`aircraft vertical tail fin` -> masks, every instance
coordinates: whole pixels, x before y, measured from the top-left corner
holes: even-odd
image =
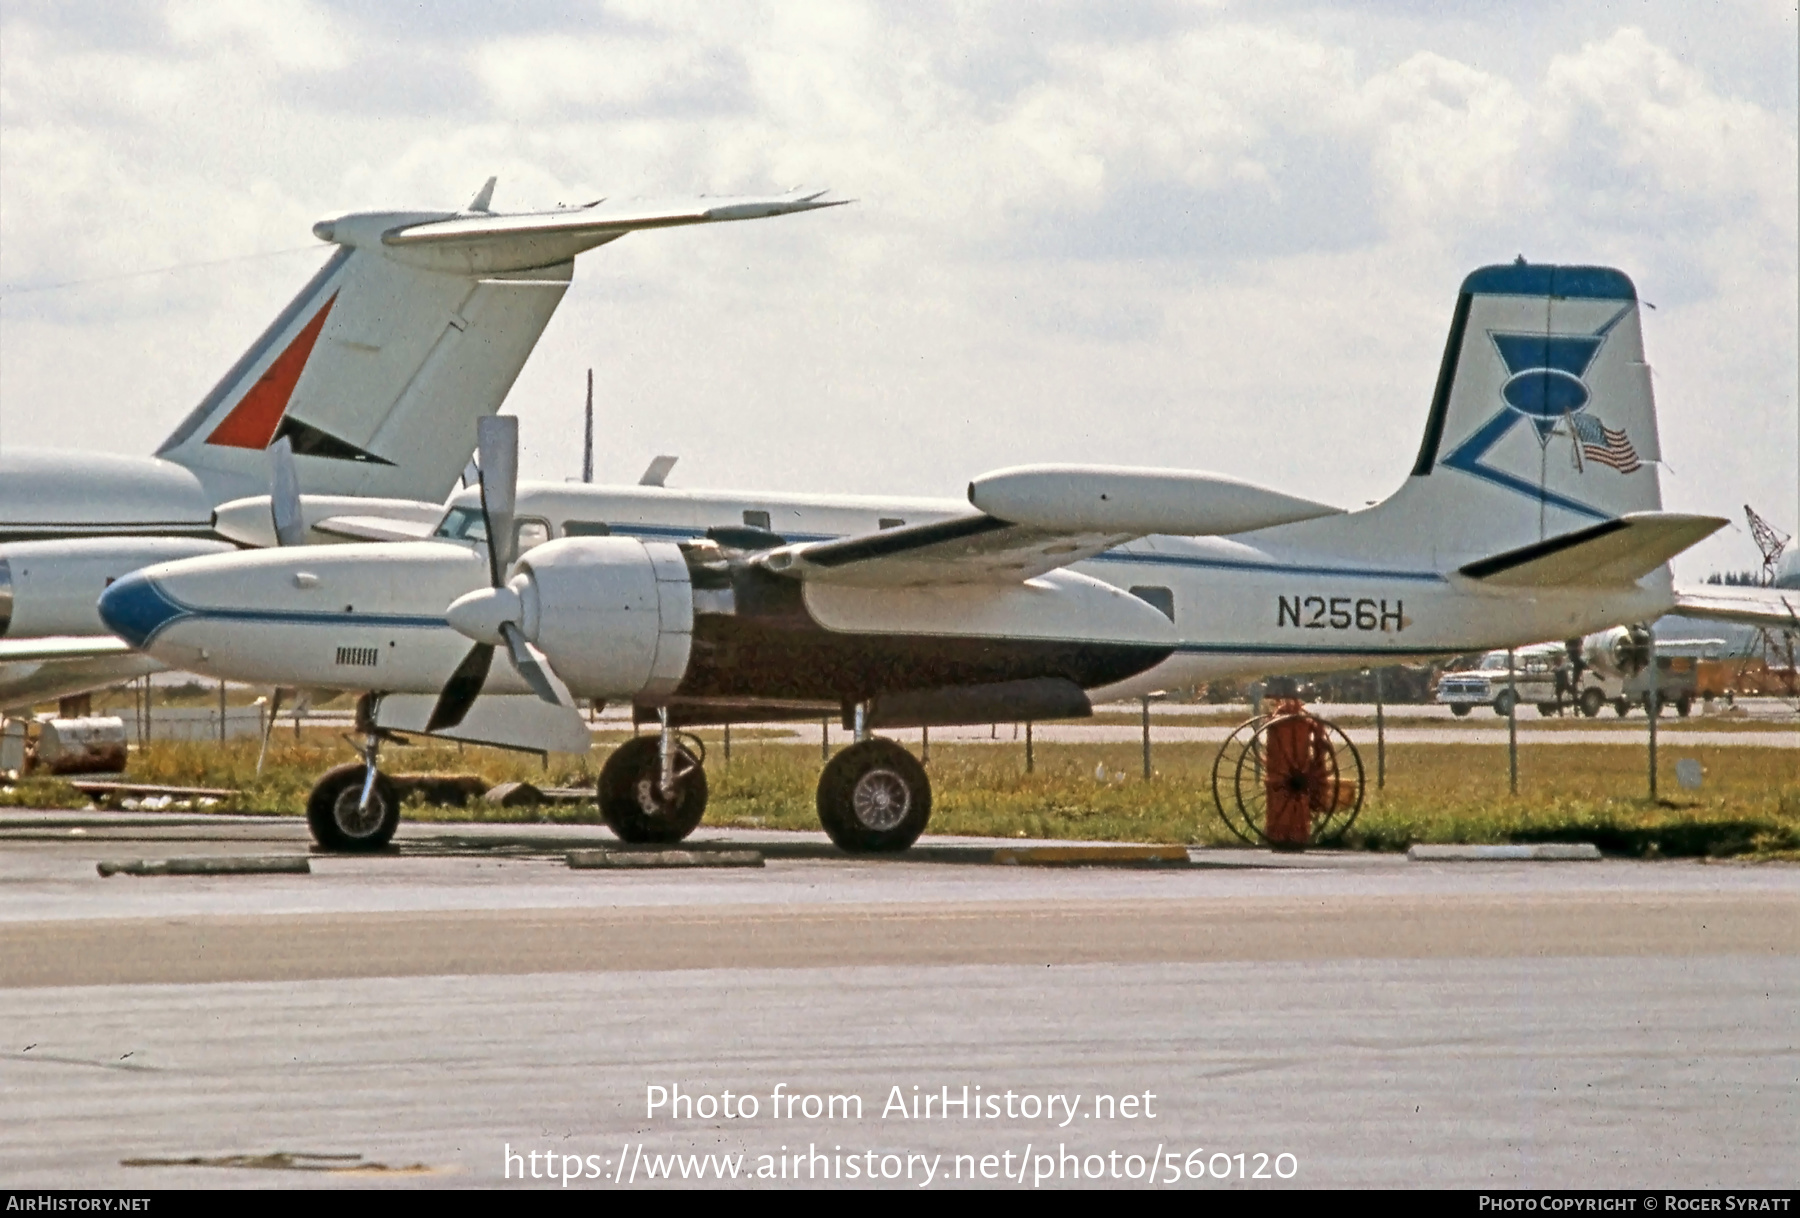
[[[1627,275],[1602,267],[1517,264],[1484,267],[1467,276],[1459,294],[1421,446],[1410,478],[1393,497],[1343,523],[1381,536],[1389,552],[1430,553],[1446,567],[1571,533],[1633,513],[1660,511],[1659,444],[1650,370],[1645,364],[1637,292]]]
[[[496,412],[572,280],[574,257],[639,229],[761,218],[834,206],[818,194],[695,200],[667,204],[569,208],[521,216],[493,213],[491,179],[465,212],[356,212],[316,224],[314,234],[340,248],[159,449],[156,455],[194,470],[218,502],[266,491],[268,463],[261,450],[282,437],[290,441],[303,491],[437,502],[452,488],[470,455],[475,420]]]
[[[478,274],[423,267],[389,256],[379,242],[358,243],[352,234],[159,449],[157,455],[192,468],[218,497],[254,492],[266,478],[265,447],[283,437],[291,442],[304,488],[309,492],[433,500],[443,497],[468,459],[474,420],[496,411],[571,281],[572,260],[530,270]]]

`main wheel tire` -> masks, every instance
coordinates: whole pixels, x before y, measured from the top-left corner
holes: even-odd
[[[661,766],[658,736],[642,736],[623,743],[605,762],[598,781],[598,801],[603,820],[622,841],[635,844],[680,842],[702,822],[709,789],[702,763],[684,746],[678,744],[676,793],[672,800],[660,792]]]
[[[307,817],[314,840],[324,850],[344,852],[365,852],[379,850],[387,846],[396,831],[400,817],[400,798],[393,782],[378,771],[366,809],[360,802],[367,766],[358,762],[335,767],[322,776],[309,795]]]
[[[1580,694],[1580,708],[1583,715],[1588,718],[1593,718],[1597,716],[1604,705],[1606,700],[1603,692],[1599,689],[1591,687]]]
[[[1506,718],[1516,705],[1516,698],[1510,690],[1505,690],[1496,696],[1493,702],[1493,709],[1499,717]]]
[[[1453,715],[1458,718],[1466,717],[1471,713],[1472,707],[1467,704],[1451,704],[1450,708]]]
[[[922,765],[906,749],[887,739],[871,739],[853,745],[831,758],[821,776],[817,790],[817,806],[821,824],[834,843],[848,853],[892,853],[908,849],[924,831],[931,811],[930,781]]]

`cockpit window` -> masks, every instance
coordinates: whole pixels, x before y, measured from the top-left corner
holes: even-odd
[[[437,537],[482,543],[486,543],[486,523],[479,508],[464,507],[451,509],[440,524],[435,533]],[[540,518],[528,517],[519,520],[516,525],[516,552],[520,554],[549,540],[550,530],[548,523]]]
[[[480,508],[460,507],[449,511],[436,531],[435,536],[452,539],[486,542],[486,526]]]

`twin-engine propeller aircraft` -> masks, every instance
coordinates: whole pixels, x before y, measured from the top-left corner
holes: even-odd
[[[141,566],[263,543],[269,524],[267,447],[284,440],[293,454],[309,540],[419,536],[430,532],[467,462],[472,424],[496,412],[572,280],[574,256],[639,230],[776,216],[831,206],[820,194],[593,205],[529,214],[494,213],[491,178],[464,211],[354,212],[318,222],[312,232],[337,248],[321,269],[151,457],[14,449],[0,452],[0,710],[102,687],[161,667],[105,632],[94,609],[108,583]]]
[[[878,728],[1085,716],[1092,699],[1235,674],[1314,671],[1581,636],[1623,622],[1652,620],[1677,604],[1666,561],[1726,522],[1660,511],[1654,411],[1633,285],[1617,270],[1521,265],[1486,267],[1464,281],[1412,477],[1387,501],[1355,514],[1204,472],[1046,465],[998,471],[970,483],[966,502],[688,492],[661,487],[513,486],[509,419],[484,422],[481,497],[455,497],[431,541],[205,557],[151,568],[113,586],[99,604],[108,626],[168,664],[238,680],[365,691],[365,761],[326,774],[308,808],[320,844],[350,850],[386,843],[399,815],[375,752],[384,732],[428,731],[537,748],[587,746],[570,697],[629,702],[659,731],[616,749],[601,772],[598,801],[608,823],[627,841],[678,841],[700,822],[707,789],[699,752],[679,734],[684,726],[841,712],[856,741],[829,761],[818,786],[819,817],[847,851],[904,850],[927,825],[932,793],[923,767]],[[520,720],[482,706],[541,707],[535,741],[506,738]]]

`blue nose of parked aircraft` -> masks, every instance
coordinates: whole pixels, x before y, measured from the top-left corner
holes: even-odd
[[[190,611],[174,601],[151,579],[142,572],[134,572],[116,581],[103,592],[97,606],[99,616],[104,625],[135,648],[143,650],[165,626]]]

